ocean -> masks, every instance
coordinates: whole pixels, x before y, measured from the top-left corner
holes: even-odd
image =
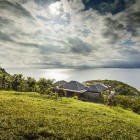
[[[39,69],[21,68],[7,68],[6,71],[11,74],[23,74],[24,77],[30,77],[28,76],[35,78],[37,81],[39,78],[54,79],[57,81],[62,80],[70,81],[71,80],[75,80],[81,82],[83,82],[89,80],[94,80],[101,79],[101,80],[105,79],[112,80],[116,80],[121,81],[130,85],[140,90],[140,70],[139,68],[135,69],[123,68],[124,69],[118,68],[105,68],[87,69]]]

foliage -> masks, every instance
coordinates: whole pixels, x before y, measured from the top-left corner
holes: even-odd
[[[33,78],[29,77],[27,77],[27,79],[21,74],[14,74],[13,76],[7,73],[4,69],[0,68],[0,90],[13,90],[23,92],[34,92],[36,91],[42,94],[51,94],[55,89],[56,88],[54,84],[54,81],[49,79],[41,78],[37,81]]]
[[[27,87],[29,88],[26,90],[31,92],[32,91],[36,91],[36,80],[34,78],[28,77],[27,78]]]
[[[12,85],[12,76],[7,73],[4,69],[0,68],[0,89],[10,90]]]
[[[73,96],[73,100],[74,99],[78,100],[78,96]]]
[[[119,95],[115,97],[115,99],[118,105],[119,105],[123,108],[126,109],[130,109],[136,113],[140,114],[140,97],[138,96],[121,96]]]
[[[46,94],[49,95],[50,99],[54,99],[57,100],[59,96],[60,97],[66,96],[66,93],[62,85],[58,88],[54,83],[54,80],[47,79],[43,78],[41,78],[37,81],[33,78],[29,77],[25,78],[22,74],[14,74],[13,76],[7,73],[4,69],[0,68],[0,90],[13,90],[21,92],[38,92],[42,94]],[[102,83],[108,86],[110,86],[114,87],[116,92],[120,95],[124,95],[127,97],[121,96],[117,96],[116,99],[119,105],[125,109],[130,109],[134,111],[135,112],[140,114],[140,101],[133,98],[135,96],[137,95],[139,97],[140,92],[136,89],[128,85],[118,81],[110,80],[94,80],[90,81],[86,81],[85,84],[89,86],[96,83]],[[107,103],[107,98],[104,97],[106,96],[100,96],[102,97],[97,97],[93,99],[89,98],[88,100],[82,100],[85,101],[90,101],[98,103]],[[126,96],[131,95],[132,97],[128,97]],[[78,98],[76,97],[72,97],[76,99]],[[139,94],[136,94],[137,93]]]
[[[38,88],[38,92],[42,94],[45,94],[43,93],[47,94],[51,94],[54,90],[55,88],[54,81],[49,79],[48,80],[44,78],[40,78],[38,82],[37,81]]]
[[[107,86],[110,86],[115,88],[115,91],[121,95],[129,95],[133,96],[136,95],[140,95],[140,91],[139,91],[135,88],[129,85],[119,81],[115,80],[90,80],[92,81],[88,81],[84,82],[85,84],[89,86],[94,84],[97,83],[101,83]]]
[[[91,103],[82,102],[77,100],[73,100],[72,98],[65,98],[56,102],[53,100],[51,100],[45,95],[32,92],[24,93],[26,92],[4,91],[0,91],[0,140],[55,140],[100,140],[140,140],[140,116],[130,111],[124,110],[119,107],[107,107],[103,105]]]
[[[112,101],[116,104],[114,105],[117,105],[125,109],[128,109],[134,111],[136,113],[140,114],[140,90],[139,92],[136,88],[132,87],[131,86],[119,81],[113,80],[93,80],[89,81],[86,81],[85,84],[89,86],[96,83],[100,83],[105,85],[109,87],[110,86],[114,88],[116,93],[115,99]],[[102,96],[104,100],[104,104],[108,104],[108,95],[104,93],[103,95],[102,93]]]

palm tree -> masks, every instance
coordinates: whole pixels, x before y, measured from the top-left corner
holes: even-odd
[[[25,84],[25,80],[22,74],[15,74],[13,75],[12,88],[17,91],[21,91],[26,90],[24,88]]]
[[[50,92],[53,92],[54,86],[54,81],[49,79],[47,80],[44,78],[40,78],[38,82],[37,83],[38,87],[38,91],[42,94],[50,94]]]
[[[34,78],[28,77],[27,78],[27,87],[28,91],[35,91],[36,80]]]

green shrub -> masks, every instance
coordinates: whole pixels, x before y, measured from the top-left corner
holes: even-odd
[[[123,96],[117,95],[116,97],[115,95],[115,100],[116,100],[118,105],[125,109],[130,110],[131,110],[136,113],[140,114],[140,98],[136,98],[133,96]]]
[[[77,99],[78,101],[78,96],[73,96],[73,99]]]

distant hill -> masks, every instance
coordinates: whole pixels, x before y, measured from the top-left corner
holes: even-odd
[[[61,101],[60,99],[56,101],[51,99],[46,95],[39,94],[34,92],[26,92],[4,91],[0,91],[0,140],[67,140],[65,139],[74,140],[140,140],[140,115],[134,113],[130,111],[124,110],[119,107],[108,107],[104,105],[91,103],[82,102],[71,98],[63,98]]]
[[[116,92],[120,95],[124,95],[133,96],[140,95],[140,91],[139,91],[135,88],[125,83],[115,80],[91,80],[89,81],[85,81],[84,83],[88,86],[92,85],[96,83],[101,83],[108,86],[114,87]]]
[[[12,76],[8,73],[4,70],[6,69],[0,68],[0,90],[3,89],[9,89],[9,87],[11,84]]]
[[[10,74],[5,71],[5,69],[1,68],[0,69],[0,74],[4,74],[8,76],[12,76]]]

